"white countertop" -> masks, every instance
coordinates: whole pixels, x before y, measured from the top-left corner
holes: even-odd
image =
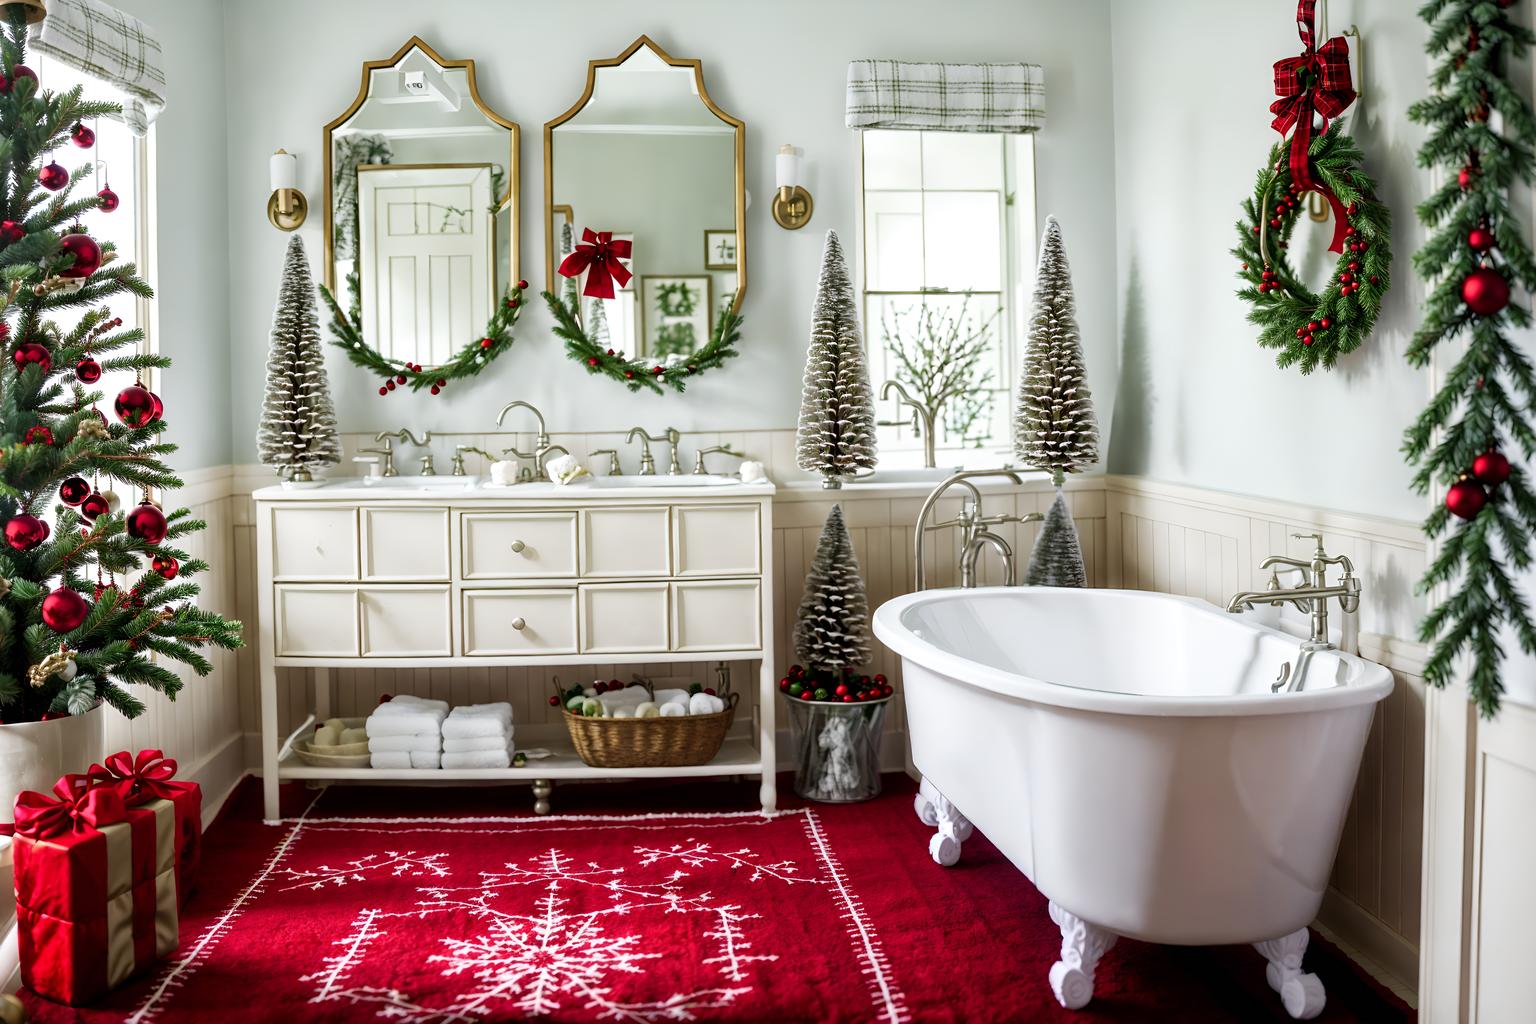
[[[564,486],[545,481],[499,486],[475,476],[393,477],[367,481],[363,478],[344,478],[303,485],[277,484],[255,490],[251,496],[258,501],[373,501],[377,500],[436,501],[447,504],[469,501],[506,501],[577,502],[772,496],[776,489],[769,480],[747,484],[734,477],[685,475],[675,477],[661,476],[588,477]]]

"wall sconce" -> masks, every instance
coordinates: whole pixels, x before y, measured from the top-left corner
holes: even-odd
[[[267,204],[267,217],[273,226],[284,231],[293,231],[302,225],[307,218],[308,206],[306,196],[297,188],[297,162],[296,157],[279,148],[269,160],[269,170],[272,193]]]
[[[772,206],[772,214],[779,226],[788,230],[798,230],[810,221],[814,207],[811,195],[799,185],[801,152],[791,144],[781,146],[776,157],[776,179],[777,189]]]

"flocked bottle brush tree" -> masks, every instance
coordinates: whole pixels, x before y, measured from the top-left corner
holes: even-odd
[[[289,242],[271,331],[266,372],[266,387],[257,439],[259,460],[293,482],[310,482],[314,472],[341,461],[341,447],[327,378],[316,301],[316,291],[302,238],[294,234]]]
[[[1030,585],[1087,586],[1079,539],[1062,488],[1065,474],[1078,472],[1099,461],[1098,429],[1087,380],[1070,270],[1057,220],[1048,216],[1040,248],[1036,283],[1020,382],[1014,430],[1015,455],[1027,466],[1051,472],[1056,491],[1028,565],[1024,581]]]
[[[820,475],[826,488],[840,488],[844,479],[875,467],[877,450],[875,408],[854,289],[841,244],[835,232],[827,232],[812,318],[797,434],[797,464],[800,469]]]
[[[142,686],[173,697],[183,684],[169,663],[181,663],[204,675],[213,668],[201,649],[238,647],[241,625],[195,605],[200,587],[191,579],[209,567],[179,547],[179,540],[205,528],[183,508],[166,515],[151,498],[153,490],[182,486],[163,459],[176,447],[162,440],[164,403],[143,385],[142,374],[171,365],[168,358],[141,350],[142,330],[123,330],[114,309],[153,295],[134,265],[118,261],[113,247],[90,236],[91,220],[112,215],[116,197],[73,192],[93,171],[88,164],[69,174],[49,153],[71,144],[73,127],[119,113],[117,104],[84,100],[80,87],[56,94],[25,64],[27,32],[23,8],[11,5],[0,55],[5,88],[0,90],[0,227],[0,340],[11,357],[0,362],[0,515],[6,544],[0,547],[0,718],[8,724],[88,711],[103,701],[131,718],[146,708],[133,689]],[[105,395],[91,389],[107,370],[141,377],[116,395],[112,420],[98,410]],[[143,500],[124,513],[113,508],[111,483],[143,493]]]

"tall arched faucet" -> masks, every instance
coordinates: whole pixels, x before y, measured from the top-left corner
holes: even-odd
[[[915,426],[922,437],[924,445],[924,467],[932,469],[936,467],[936,446],[934,430],[935,411],[911,396],[900,382],[895,379],[888,379],[881,384],[880,397],[882,401],[889,399],[891,390],[898,394],[899,408],[902,403],[913,410],[913,420],[879,421],[878,426]]]
[[[1005,565],[1005,585],[1012,586],[1015,581],[1014,557],[1011,548],[1003,538],[991,531],[988,527],[1013,522],[1021,523],[1043,520],[1043,515],[1035,512],[1018,515],[984,516],[982,510],[982,496],[971,480],[988,477],[1003,477],[1016,484],[1022,484],[1022,480],[1016,472],[1004,469],[981,469],[956,472],[945,479],[927,496],[917,518],[914,531],[915,591],[925,590],[925,570],[924,553],[926,532],[958,525],[962,531],[962,544],[960,565],[961,587],[975,587],[975,564],[983,548],[989,544],[997,550]],[[947,490],[958,485],[969,491],[972,497],[971,504],[963,506],[955,519],[926,526],[930,511]]]

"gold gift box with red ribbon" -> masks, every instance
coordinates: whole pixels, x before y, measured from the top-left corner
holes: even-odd
[[[174,951],[178,945],[179,908],[195,871],[198,843],[188,835],[199,835],[200,791],[195,783],[171,782],[176,766],[155,751],[143,751],[136,760],[125,753],[115,755],[86,775],[67,775],[55,785],[52,794],[24,793],[17,797],[14,859],[20,958],[23,983],[42,996],[75,1006],[89,1003]]]

